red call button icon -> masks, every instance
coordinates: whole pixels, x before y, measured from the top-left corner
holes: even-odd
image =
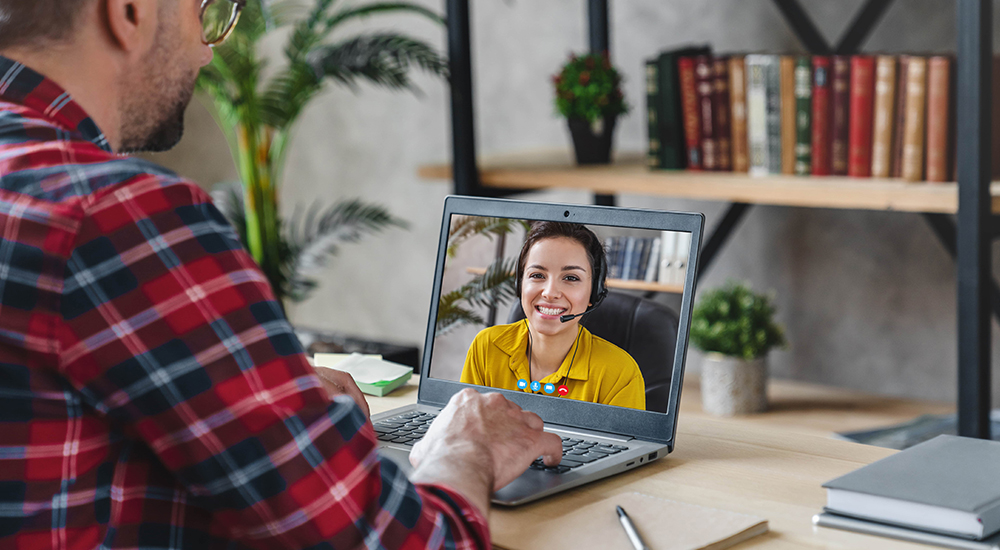
[[[560,385],[557,389],[557,393],[561,396],[563,396],[567,395],[569,391],[567,387],[564,385]]]

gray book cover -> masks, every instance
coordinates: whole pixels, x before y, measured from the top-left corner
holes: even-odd
[[[768,144],[768,165],[770,174],[782,174],[782,166],[781,111],[780,59],[779,55],[766,55],[767,70],[766,75],[766,113]]]
[[[1000,442],[947,435],[941,435],[825,483],[823,488],[843,490],[952,509],[979,515],[1000,504]]]

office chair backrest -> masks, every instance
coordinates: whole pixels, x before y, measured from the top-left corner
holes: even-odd
[[[611,342],[629,353],[638,364],[645,383],[646,405],[648,411],[666,412],[667,408],[679,321],[678,316],[669,307],[651,300],[620,292],[611,291],[599,307],[581,318],[581,324],[594,334]],[[514,301],[507,322],[511,324],[525,318],[519,301]]]

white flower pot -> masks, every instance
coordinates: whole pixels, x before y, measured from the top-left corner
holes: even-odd
[[[730,357],[715,353],[706,354],[702,364],[701,377],[701,392],[703,411],[718,416],[731,416],[764,412],[767,408],[767,397],[766,393],[767,371],[766,356],[751,361]]]

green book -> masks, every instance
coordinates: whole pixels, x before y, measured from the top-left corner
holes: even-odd
[[[660,169],[683,169],[687,166],[684,128],[680,90],[680,80],[677,62],[678,58],[684,56],[710,55],[711,49],[707,46],[688,47],[660,53],[657,59],[658,93],[659,100],[656,111],[659,129]]]
[[[807,56],[798,56],[795,61],[795,68],[794,72],[795,86],[794,91],[796,110],[796,123],[795,160],[794,169],[796,175],[811,175],[811,104],[812,100],[811,93],[811,58]]]

